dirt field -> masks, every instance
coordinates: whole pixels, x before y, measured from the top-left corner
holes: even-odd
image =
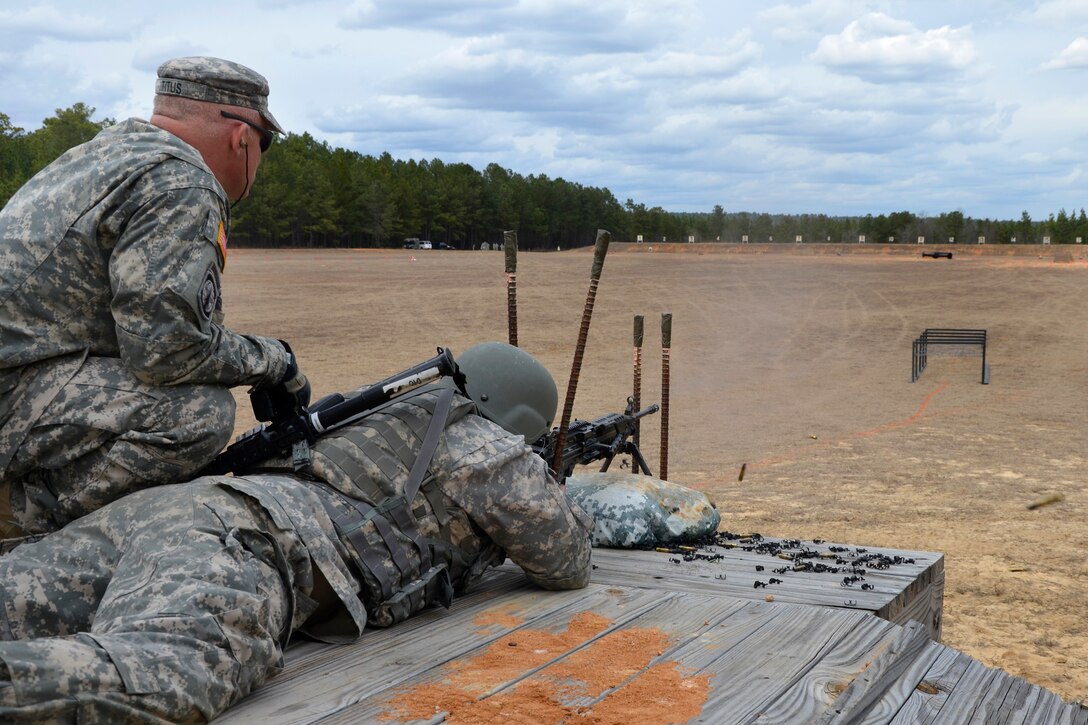
[[[1088,700],[1088,490],[1088,267],[1082,250],[1055,252],[1048,248],[957,248],[955,260],[922,259],[918,249],[774,247],[612,245],[601,280],[574,415],[587,418],[622,409],[632,383],[632,316],[645,314],[643,401],[660,400],[660,314],[672,312],[669,479],[705,490],[718,503],[726,530],[946,553],[945,643],[1072,699]],[[289,339],[319,394],[376,381],[431,356],[438,344],[459,351],[480,340],[507,338],[505,277],[501,252],[376,251],[274,251],[232,250],[224,280],[227,321],[233,328]],[[589,281],[590,253],[521,253],[518,262],[519,342],[551,368],[564,395]],[[978,349],[958,354],[933,353],[919,382],[910,383],[911,341],[926,327],[986,328],[991,384],[981,385]],[[643,447],[652,468],[659,470],[659,421],[654,417],[643,428]],[[1053,494],[1065,500],[1032,511],[1026,505]],[[237,429],[249,428],[248,403],[241,403]]]

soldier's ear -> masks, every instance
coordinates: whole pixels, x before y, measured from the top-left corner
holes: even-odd
[[[227,138],[229,151],[233,154],[242,153],[246,151],[248,143],[246,137],[247,128],[243,123],[229,124],[230,131]]]

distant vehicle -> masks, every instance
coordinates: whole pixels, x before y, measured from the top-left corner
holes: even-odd
[[[407,238],[402,248],[409,249],[432,249],[432,243],[427,240],[421,240],[417,238]]]
[[[455,248],[450,245],[444,242],[440,242],[435,245],[435,248],[442,250],[451,250]]]
[[[951,252],[934,251],[936,252],[922,252],[923,257],[939,258],[943,258],[952,259],[954,254]]]

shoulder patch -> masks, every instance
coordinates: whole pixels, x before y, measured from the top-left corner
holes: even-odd
[[[219,277],[218,270],[213,266],[209,266],[207,272],[199,290],[198,302],[200,311],[205,319],[212,319],[214,313],[221,308],[221,301]]]
[[[227,237],[224,224],[222,220],[219,221],[217,233],[217,243],[221,256],[221,266],[224,270],[227,257]]]
[[[219,270],[225,270],[227,250],[227,234],[225,224],[221,216],[216,211],[210,211],[201,230],[202,237],[215,246],[219,264]]]

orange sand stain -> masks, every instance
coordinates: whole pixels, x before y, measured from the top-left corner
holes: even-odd
[[[512,629],[517,627],[524,623],[523,618],[505,611],[496,609],[483,612],[473,619],[473,625],[481,629],[489,629],[493,628]]]
[[[605,698],[582,716],[581,722],[594,725],[626,725],[630,723],[679,723],[686,722],[698,716],[708,698],[710,675],[682,676],[675,662],[666,662],[654,666]]]
[[[580,694],[591,697],[596,697],[606,690],[616,686],[647,667],[654,658],[664,653],[669,645],[668,636],[659,629],[633,629],[618,631],[605,636],[597,643],[576,652],[546,670],[551,677],[579,683]]]
[[[531,629],[519,630],[497,640],[479,655],[443,667],[443,681],[399,690],[390,701],[382,720],[429,719],[442,712],[452,725],[496,725],[500,723],[584,723],[595,725],[636,722],[649,724],[687,721],[699,714],[709,694],[709,675],[683,676],[676,662],[649,663],[666,652],[670,644],[668,634],[656,628],[635,628],[611,632],[592,641],[612,624],[611,620],[591,612],[583,612],[573,616],[564,632],[554,633]],[[544,668],[514,685],[492,695],[486,694],[536,668]],[[608,692],[597,704],[586,706],[573,703],[596,698]],[[572,653],[552,665],[547,663],[568,652]]]

